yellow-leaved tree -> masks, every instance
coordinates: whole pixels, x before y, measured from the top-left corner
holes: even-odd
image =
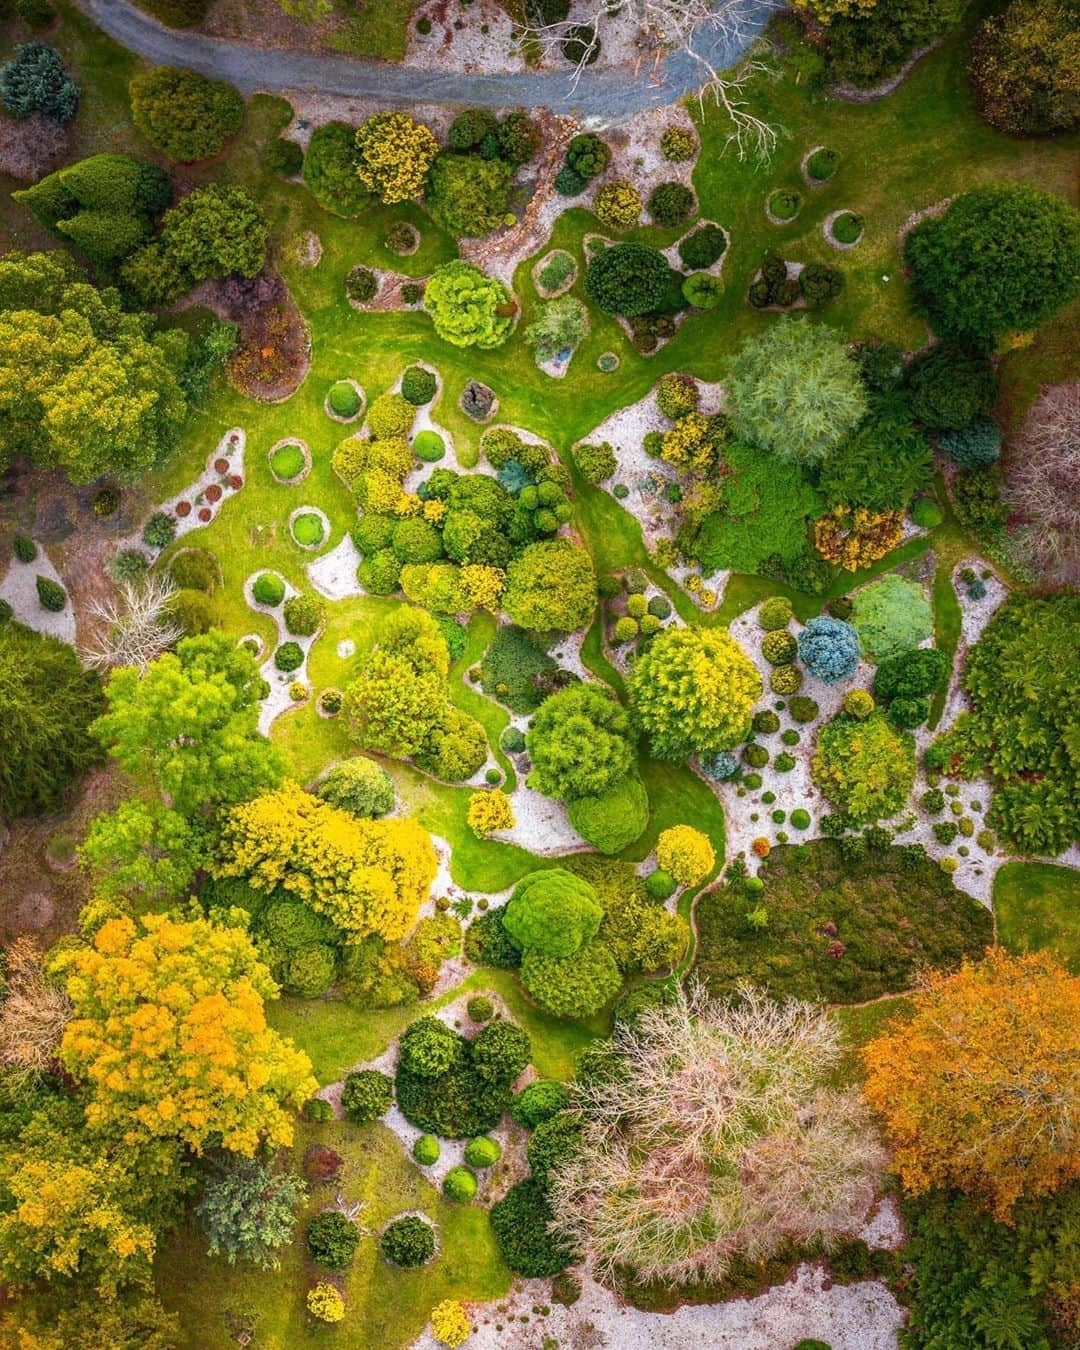
[[[277,791],[266,793],[231,811],[220,839],[216,876],[242,876],[256,889],[268,892],[280,887],[295,894],[314,909],[326,915],[350,938],[361,939],[374,933],[388,941],[401,940],[414,926],[420,905],[427,898],[437,870],[437,858],[429,835],[413,818],[360,820],[309,794],[291,781]]]
[[[175,1138],[197,1152],[214,1146],[251,1157],[262,1146],[274,1148],[292,1143],[293,1114],[318,1088],[307,1056],[266,1025],[264,1001],[279,992],[245,931],[215,926],[206,919],[180,920],[159,914],[107,920],[96,933],[92,946],[63,954],[73,1014],[60,1045],[59,1058],[71,1074],[91,1089],[85,1117],[90,1130],[114,1134],[133,1146],[149,1139]]]
[[[389,204],[415,198],[423,191],[431,165],[438,151],[438,141],[430,129],[405,112],[387,111],[374,114],[366,120],[356,133],[357,159],[357,172],[363,184],[383,202]]]
[[[894,1152],[894,1165],[907,1189],[916,1194],[936,1186],[959,1188],[985,1203],[998,1219],[1007,1220],[1017,1199],[1047,1194],[1080,1178],[1080,1145],[1076,1109],[1080,1094],[1080,981],[1048,954],[1014,957],[992,948],[982,963],[965,965],[953,975],[931,974],[913,998],[914,1015],[893,1023],[861,1052],[868,1070],[864,1093],[882,1117]]]

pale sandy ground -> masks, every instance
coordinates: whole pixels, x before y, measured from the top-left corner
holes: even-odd
[[[76,616],[70,597],[62,610],[58,612],[47,610],[41,605],[36,588],[36,578],[41,575],[64,586],[62,578],[42,545],[37,542],[37,558],[32,563],[23,563],[12,554],[7,571],[0,585],[0,597],[10,603],[14,619],[39,632],[55,637],[73,646],[76,641]]]

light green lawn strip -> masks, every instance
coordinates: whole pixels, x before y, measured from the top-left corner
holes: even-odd
[[[1054,952],[1076,974],[1080,974],[1080,871],[1050,863],[1013,861],[1004,864],[996,874],[993,889],[993,901],[998,941],[1011,952],[1021,953],[1048,950]]]
[[[893,995],[859,1006],[845,1006],[832,1009],[830,1015],[839,1025],[844,1036],[845,1050],[841,1060],[832,1073],[831,1079],[833,1086],[856,1086],[864,1080],[865,1073],[859,1053],[860,1049],[882,1032],[891,1020],[911,1011],[914,1006],[907,995]]]

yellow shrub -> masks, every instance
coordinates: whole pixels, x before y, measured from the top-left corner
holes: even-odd
[[[440,562],[429,564],[406,564],[402,569],[400,583],[404,594],[415,603],[436,613],[455,614],[465,611],[468,607],[461,581],[461,568],[452,563]]]
[[[694,411],[679,418],[663,437],[660,457],[666,462],[680,469],[701,473],[709,472],[716,464],[716,447],[710,433],[710,419],[700,412]]]
[[[467,564],[460,569],[460,580],[469,608],[484,608],[494,614],[498,613],[501,598],[506,582],[506,575],[503,570],[493,566],[482,564]]]
[[[614,180],[601,187],[597,193],[594,204],[595,213],[600,221],[611,228],[622,229],[635,224],[640,216],[643,204],[640,196],[631,182],[624,180]]]
[[[715,864],[715,852],[709,838],[701,832],[687,825],[678,825],[661,831],[657,845],[657,856],[659,867],[669,872],[680,885],[689,886],[697,884],[707,876]]]
[[[436,498],[431,498],[424,502],[422,513],[424,519],[433,524],[438,525],[445,517],[448,509],[446,503]]]
[[[243,876],[258,890],[287,889],[328,917],[351,938],[360,939],[374,933],[391,942],[403,938],[412,927],[436,873],[437,858],[428,833],[413,819],[360,820],[304,792],[296,783],[290,783],[231,810],[222,833],[219,860],[213,869],[216,876]]]
[[[431,164],[438,150],[438,142],[430,129],[405,112],[382,112],[369,117],[356,133],[356,144],[359,151],[357,173],[365,186],[387,204],[409,200],[419,196],[424,187]]]
[[[432,1334],[437,1341],[453,1350],[462,1345],[469,1337],[472,1329],[463,1305],[457,1300],[445,1300],[434,1306],[431,1315],[431,1326]]]
[[[341,1294],[333,1285],[326,1281],[321,1281],[309,1290],[307,1297],[307,1307],[309,1312],[320,1321],[332,1324],[340,1322],[345,1318],[345,1304]]]
[[[510,800],[501,789],[474,792],[469,798],[466,820],[468,825],[478,837],[484,837],[496,831],[514,828],[515,820]]]
[[[862,507],[838,505],[814,524],[814,544],[823,558],[849,571],[859,570],[887,554],[900,543],[903,536],[903,511],[874,512]]]

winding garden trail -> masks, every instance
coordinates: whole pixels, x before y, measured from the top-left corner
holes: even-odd
[[[538,108],[611,122],[643,110],[664,106],[699,90],[707,61],[716,69],[727,69],[737,62],[762,32],[771,14],[780,8],[780,0],[742,0],[738,35],[727,39],[716,33],[701,34],[699,59],[681,50],[667,59],[655,75],[649,65],[636,75],[625,67],[585,68],[575,86],[567,72],[527,71],[498,74],[468,74],[402,66],[373,59],[276,50],[164,27],[128,0],[85,0],[85,9],[102,30],[129,50],[156,63],[181,66],[229,82],[244,92],[302,90],[408,104],[437,103]]]

